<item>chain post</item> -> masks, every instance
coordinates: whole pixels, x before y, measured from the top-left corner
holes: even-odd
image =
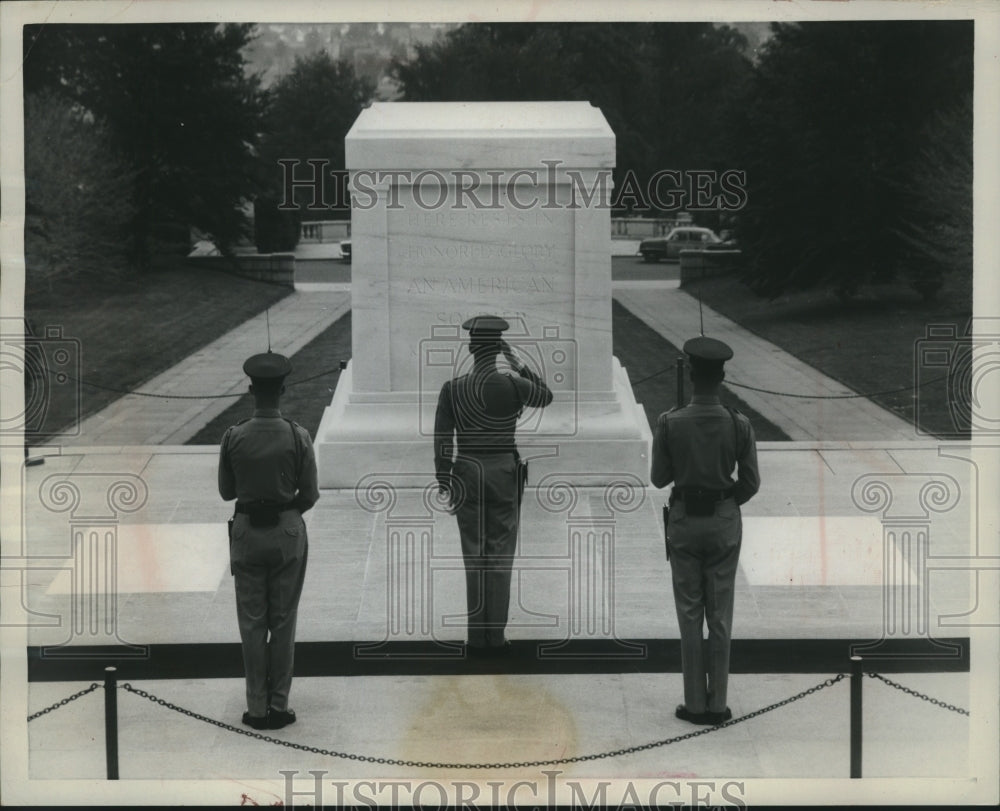
[[[107,780],[119,780],[118,755],[118,728],[117,705],[117,688],[116,667],[110,666],[105,668],[105,727]]]
[[[854,779],[862,777],[862,668],[862,656],[851,656],[850,725],[850,777]]]

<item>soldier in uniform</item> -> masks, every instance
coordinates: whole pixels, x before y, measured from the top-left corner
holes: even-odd
[[[286,357],[269,351],[249,358],[242,368],[250,378],[255,407],[252,417],[229,428],[222,439],[218,474],[220,495],[226,501],[237,499],[230,531],[231,570],[234,576],[239,628],[242,642],[248,710],[243,714],[243,723],[256,729],[278,729],[295,722],[295,713],[287,707],[292,678],[297,610],[306,568],[307,534],[302,516],[319,498],[316,462],[309,432],[280,414],[279,402],[291,364]]]
[[[466,589],[468,620],[468,653],[472,656],[501,656],[509,644],[504,636],[508,615],[512,567],[518,532],[520,498],[525,486],[515,440],[515,425],[523,407],[544,407],[552,401],[552,394],[545,382],[525,365],[517,353],[502,337],[502,332],[510,327],[506,320],[492,316],[476,316],[462,325],[470,334],[469,349],[474,359],[472,371],[445,382],[438,398],[435,422],[435,469],[440,489],[450,500],[459,527],[466,574]],[[501,352],[518,376],[498,372],[496,361]]]
[[[651,475],[653,485],[661,488],[673,482],[666,530],[675,604],[681,637],[684,702],[676,708],[676,717],[697,724],[720,724],[733,717],[726,703],[734,589],[742,531],[740,507],[760,489],[754,433],[748,417],[721,404],[717,390],[724,377],[723,365],[734,353],[724,342],[700,336],[685,342],[684,351],[689,357],[693,395],[689,405],[659,415],[654,436]],[[704,624],[708,627],[707,655],[703,640]]]

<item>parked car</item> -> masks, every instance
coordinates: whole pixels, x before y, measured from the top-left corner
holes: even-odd
[[[638,251],[645,262],[655,262],[663,260],[678,260],[681,250],[694,249],[712,249],[725,243],[711,230],[707,228],[694,226],[681,226],[673,229],[664,237],[646,239],[641,242]]]
[[[345,262],[350,263],[352,258],[352,249],[351,240],[342,240],[339,244],[341,255],[341,257]]]

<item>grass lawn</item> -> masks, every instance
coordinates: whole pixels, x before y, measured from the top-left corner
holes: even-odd
[[[724,276],[695,281],[684,289],[727,317],[859,393],[871,393],[871,399],[910,422],[916,410],[922,432],[942,436],[956,431],[950,410],[956,398],[949,388],[946,367],[930,366],[920,360],[918,349],[930,325],[951,325],[961,337],[972,314],[972,279],[949,278],[937,301],[926,303],[905,284],[880,285],[863,291],[854,301],[842,302],[830,291],[807,291],[783,295],[773,301],[757,297],[733,276]],[[970,386],[966,376],[958,395],[968,401]]]
[[[676,349],[615,301],[613,305],[613,337],[614,351],[628,371],[635,388],[637,398],[643,403],[651,426],[661,412],[675,405],[676,391],[673,361],[677,354]],[[286,383],[286,393],[282,399],[282,413],[304,426],[315,437],[324,408],[330,404],[339,376],[339,369],[314,379],[298,382],[336,366],[339,359],[349,359],[351,352],[351,316],[349,312],[292,357],[293,371]],[[227,427],[252,415],[253,398],[247,393],[190,439],[188,444],[218,444]],[[724,401],[738,408],[751,417],[758,439],[776,440],[789,438],[781,430],[750,409],[730,392],[724,392]],[[686,382],[686,397],[691,396],[690,383]],[[669,371],[662,374],[654,374],[668,367]],[[640,384],[641,378],[654,375]]]
[[[637,400],[642,404],[651,428],[655,426],[659,414],[677,406],[676,358],[683,353],[615,300],[613,301],[612,318],[613,353],[626,369]],[[722,402],[736,408],[750,418],[757,441],[774,441],[789,440],[789,435],[752,409],[728,388],[723,385],[721,396]],[[692,393],[690,381],[685,374],[684,387],[684,401],[689,400]]]
[[[293,371],[286,380],[286,392],[281,401],[282,414],[302,425],[315,438],[324,409],[330,404],[339,378],[339,360],[348,360],[351,356],[351,313],[348,312],[291,357]],[[253,398],[248,392],[215,418],[186,443],[194,445],[204,444],[217,445],[228,427],[251,416],[253,411]]]
[[[78,278],[55,283],[51,291],[30,292],[25,299],[25,315],[35,335],[44,335],[47,328],[59,328],[67,346],[79,355],[81,385],[71,381],[51,384],[43,429],[46,434],[63,428],[103,408],[120,396],[119,390],[132,390],[292,292],[289,288],[243,279],[216,271],[194,270],[179,260],[175,266],[122,279]]]

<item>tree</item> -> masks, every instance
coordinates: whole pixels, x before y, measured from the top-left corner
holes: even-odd
[[[744,143],[742,161],[748,173],[748,204],[741,214],[738,234],[747,256],[746,279],[753,289],[772,298],[785,290],[830,285],[846,298],[865,285],[894,279],[908,253],[901,233],[912,216],[912,177],[930,119],[972,90],[972,24],[966,21],[890,21],[776,24],[754,77],[750,100],[737,126]]]
[[[462,25],[434,43],[417,45],[415,58],[408,62],[395,61],[391,69],[408,101],[512,101],[587,100],[601,109],[616,134],[618,151],[616,182],[629,170],[637,168],[648,148],[648,141],[635,122],[646,119],[641,110],[641,63],[638,55],[641,47],[633,35],[640,33],[639,26],[580,23],[520,24],[512,23]]]
[[[396,60],[391,68],[407,100],[459,101],[586,100],[601,109],[617,138],[616,185],[619,189],[630,172],[644,190],[650,176],[659,169],[703,169],[729,163],[724,108],[735,104],[752,68],[743,53],[745,39],[732,29],[704,23],[674,24],[547,23],[543,24],[474,24],[453,29],[442,39],[428,45],[418,45],[415,59],[407,62]]]
[[[953,107],[936,112],[920,133],[921,148],[914,160],[902,193],[906,205],[897,232],[902,241],[904,273],[913,288],[926,299],[932,299],[944,284],[944,273],[957,273],[972,278],[973,203],[973,101],[970,94],[958,100]]]
[[[25,240],[26,280],[29,287],[52,283],[53,278],[99,271],[106,276],[122,270],[126,263],[123,234],[124,226],[135,212],[131,197],[133,174],[127,162],[114,151],[107,128],[64,99],[50,92],[30,93],[25,100],[25,177],[26,217]]]
[[[648,151],[643,169],[645,177],[659,169],[724,171],[743,168],[737,161],[741,134],[735,123],[738,115],[745,106],[753,71],[752,64],[746,55],[747,39],[732,27],[702,23],[659,23],[650,26],[644,51],[648,69],[644,75],[644,125]],[[720,210],[698,214],[699,222],[716,227],[722,226]]]
[[[264,99],[256,76],[247,75],[241,50],[252,36],[252,25],[181,24],[26,26],[25,91],[47,88],[78,104],[107,125],[116,146],[135,169],[134,191],[135,213],[130,222],[131,260],[137,268],[149,267],[151,241],[157,224],[165,221],[194,226],[211,234],[223,251],[248,231],[242,205],[255,189],[255,149]]]
[[[285,169],[278,160],[297,161],[295,178],[309,178],[314,168],[305,162],[311,159],[326,161],[323,198],[310,214],[317,219],[329,218],[334,211],[343,218],[350,210],[342,190],[347,187],[341,180],[339,190],[334,173],[345,170],[344,138],[363,108],[369,103],[374,89],[371,83],[356,76],[351,63],[333,59],[325,50],[316,54],[297,58],[291,71],[277,82],[270,93],[262,151],[267,196],[280,201],[283,194]],[[312,201],[312,189],[299,187],[294,198],[301,214]],[[265,207],[269,206],[273,201],[265,201]]]

